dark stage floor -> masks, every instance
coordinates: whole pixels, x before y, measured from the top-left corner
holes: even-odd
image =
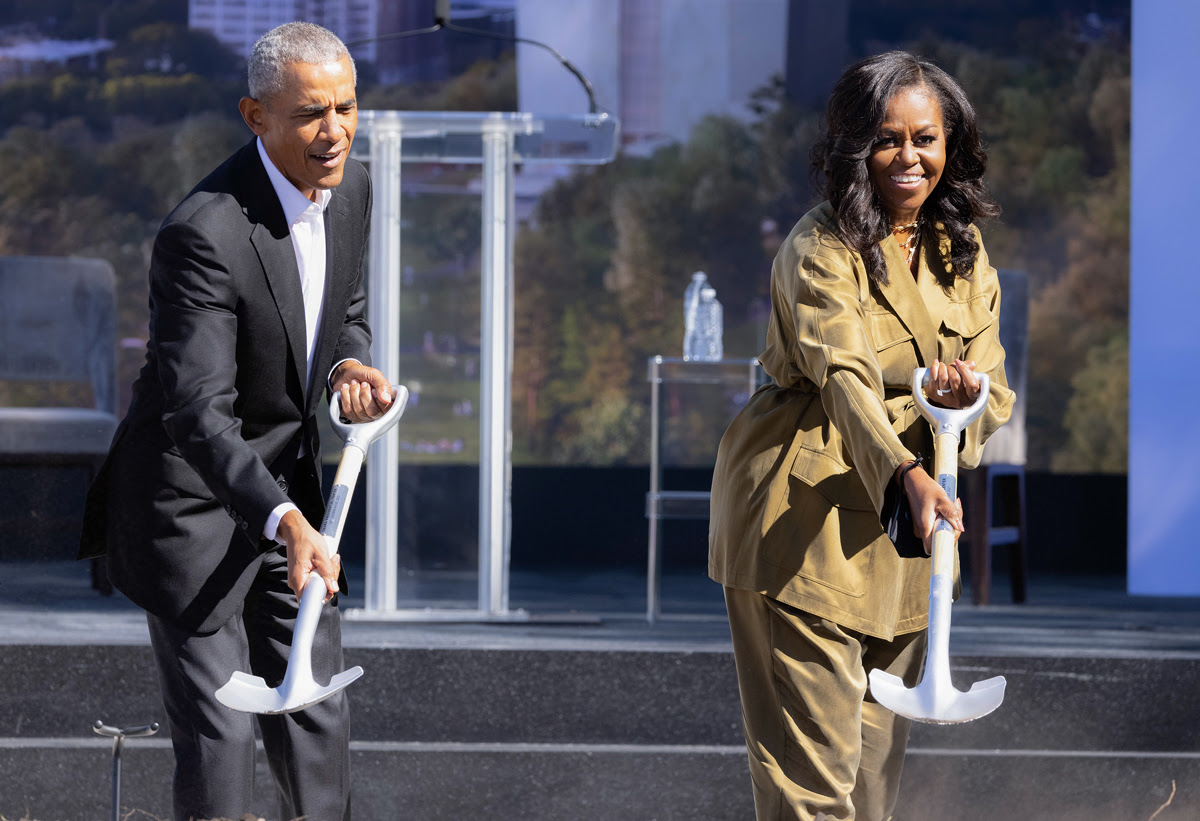
[[[513,572],[510,607],[527,611],[531,620],[521,623],[455,623],[374,621],[360,613],[344,622],[346,646],[569,647],[603,649],[616,646],[728,649],[729,640],[720,588],[698,571],[665,573],[662,589],[662,618],[652,625],[645,621],[645,576],[634,571]],[[1008,604],[1009,588],[1003,577],[994,581],[990,606],[972,606],[968,590],[953,609],[952,652],[961,655],[1006,655],[1200,658],[1200,598],[1160,598],[1127,595],[1122,577],[1032,577],[1026,604]],[[0,562],[0,644],[145,644],[146,627],[139,610],[119,594],[104,598],[90,588],[88,566],[84,562]],[[406,590],[402,587],[402,607],[423,606],[443,599],[442,590],[464,590],[463,579],[449,578]],[[348,568],[352,590],[362,591],[363,567]],[[361,594],[344,597],[343,608],[362,608]],[[421,598],[403,600],[404,592]]]

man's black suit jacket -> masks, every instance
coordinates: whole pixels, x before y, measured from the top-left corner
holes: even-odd
[[[116,433],[108,458],[88,494],[80,558],[106,554],[111,582],[141,608],[184,628],[203,632],[223,625],[246,595],[263,551],[275,547],[261,538],[270,511],[291,498],[313,524],[323,517],[316,410],[332,364],[350,357],[369,365],[370,332],[366,323],[363,272],[371,205],[370,181],[363,166],[350,158],[325,213],[327,268],[324,304],[311,381],[306,372],[305,316],[297,263],[283,212],[253,140],[203,180],[167,218],[157,234],[150,267],[150,331],[145,364],[134,386],[130,409]],[[306,445],[306,457],[298,460],[300,442]]]

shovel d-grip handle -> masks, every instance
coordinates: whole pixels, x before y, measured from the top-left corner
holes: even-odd
[[[398,421],[406,406],[409,395],[407,388],[402,385],[392,385],[393,402],[387,411],[379,418],[365,423],[343,422],[340,411],[340,391],[334,393],[329,405],[329,412],[331,424],[334,430],[347,446],[354,446],[364,451],[375,440],[392,428]]]
[[[963,430],[979,417],[986,408],[989,396],[990,378],[987,373],[977,374],[980,381],[980,392],[975,402],[967,408],[954,409],[933,405],[925,394],[924,387],[928,383],[929,373],[927,368],[916,368],[913,375],[913,395],[920,412],[932,424],[935,442],[934,476],[952,502],[957,498],[957,467],[958,445]],[[935,548],[939,531],[948,531],[952,538],[953,528],[942,519],[935,524]],[[933,564],[935,574],[947,572],[947,568],[937,560],[939,552],[935,549]],[[950,562],[948,572],[953,573],[953,537],[949,549],[940,552],[948,555]]]
[[[923,390],[929,379],[928,368],[916,368],[913,375],[913,393],[914,399],[923,416],[933,425],[935,435],[943,433],[953,433],[956,441],[967,426],[981,415],[986,407],[989,396],[990,378],[986,373],[976,374],[981,383],[979,395],[974,403],[967,408],[955,409],[937,406],[931,403]]]
[[[408,389],[402,385],[392,385],[393,400],[391,406],[380,418],[364,423],[350,423],[342,421],[340,410],[340,392],[334,392],[329,405],[330,421],[333,429],[344,442],[343,453],[329,497],[320,531],[325,538],[331,556],[337,552],[345,520],[348,513],[348,503],[353,494],[357,479],[366,451],[370,444],[394,427],[403,413],[409,397]]]
[[[916,686],[908,689],[900,678],[879,669],[871,670],[869,678],[872,696],[887,709],[913,720],[932,723],[960,723],[981,717],[995,710],[1003,699],[1005,678],[997,677],[976,683],[965,693],[954,688],[951,680],[949,660],[949,640],[956,542],[954,528],[944,519],[939,518],[935,524],[932,551],[926,660],[922,681]],[[928,369],[917,368],[913,377],[913,396],[921,412],[933,426],[935,437],[935,469],[938,483],[953,502],[957,497],[957,474],[958,444],[962,431],[982,414],[989,398],[990,380],[987,374],[978,374],[981,384],[980,395],[970,407],[961,409],[944,408],[933,405],[924,394],[923,387],[928,377]]]

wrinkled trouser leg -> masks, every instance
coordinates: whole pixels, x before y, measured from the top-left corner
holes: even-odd
[[[918,680],[924,652],[924,631],[898,636],[890,642],[861,634],[757,593],[725,588],[758,821],[815,821],[822,819],[885,821],[895,804],[910,723],[880,706],[868,694],[867,671],[879,667],[901,677],[911,687]]]
[[[278,790],[280,819],[350,821],[349,705],[345,689],[298,712],[257,716],[267,760]],[[298,601],[287,583],[286,556],[280,551],[266,555],[263,573],[271,575],[272,583],[255,586],[247,597],[244,621],[255,674],[263,676],[271,687],[283,681],[298,613]],[[328,604],[323,607],[312,647],[312,671],[314,679],[322,685],[345,669],[341,640],[341,617],[335,605]]]
[[[214,698],[234,670],[252,672],[273,687],[282,682],[299,605],[286,583],[286,557],[275,551],[264,556],[263,566],[242,608],[216,632],[199,634],[183,630],[149,614],[147,618],[176,760],[173,788],[175,821],[217,818],[235,819],[254,810],[255,718],[279,793],[279,818],[284,821],[299,817],[334,821],[350,819],[349,731],[348,706],[344,692],[297,713],[256,716],[227,708]],[[321,683],[343,669],[339,615],[334,606],[324,607],[313,644],[313,675]]]

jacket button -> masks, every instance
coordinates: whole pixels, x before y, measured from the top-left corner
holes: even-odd
[[[283,479],[278,479],[278,485],[286,494],[289,486],[287,481]]]

